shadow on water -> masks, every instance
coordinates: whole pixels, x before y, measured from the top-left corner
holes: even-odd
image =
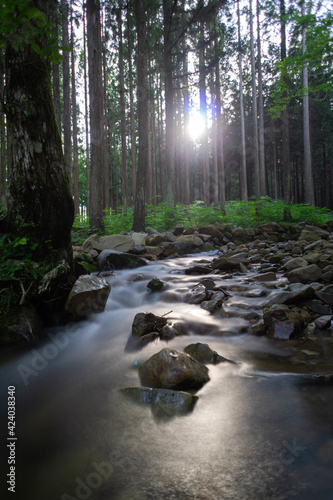
[[[11,358],[2,361],[1,378],[1,401],[6,401],[8,384],[16,386],[16,495],[12,498],[35,500],[67,500],[72,499],[109,500],[195,500],[274,499],[333,500],[331,473],[333,462],[333,385],[280,370],[263,369],[255,361],[259,352],[273,359],[289,355],[270,340],[239,333],[232,318],[215,317],[196,306],[182,303],[182,299],[189,286],[198,282],[198,277],[185,276],[182,270],[194,257],[150,265],[134,271],[122,271],[108,279],[113,288],[105,312],[86,321],[47,331],[44,340],[28,347],[11,349]],[[157,418],[149,406],[134,404],[120,393],[118,388],[139,386],[137,366],[167,345],[180,351],[191,342],[206,342],[219,353],[238,364],[224,363],[215,366],[209,365],[210,381],[197,392],[198,399],[192,412],[185,416],[169,419]],[[138,351],[125,351],[135,313],[150,311],[159,316],[171,310],[170,319],[187,321],[191,326],[187,336],[177,337],[167,344],[161,341],[149,344]],[[169,292],[175,292],[174,302],[163,302],[158,294],[149,294],[146,283],[155,276],[167,282]],[[1,464],[2,484],[8,467],[5,439],[1,439]],[[1,416],[2,429],[6,429],[6,412],[3,404]],[[137,274],[143,274],[143,281],[134,281]]]

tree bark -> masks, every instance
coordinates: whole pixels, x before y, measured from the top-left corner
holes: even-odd
[[[8,228],[15,234],[28,237],[31,241],[39,244],[36,251],[40,259],[49,257],[50,245],[62,256],[71,259],[70,234],[74,216],[73,200],[70,191],[69,180],[65,165],[60,136],[55,116],[51,87],[51,69],[47,59],[34,52],[30,45],[23,44],[23,51],[17,51],[8,43],[6,53],[6,99],[5,108],[11,145],[10,152],[9,190],[8,203]],[[42,11],[48,20],[56,5],[55,0],[44,2],[40,0],[33,0],[30,4]],[[47,44],[45,39],[42,44]]]
[[[72,155],[71,132],[71,115],[70,92],[70,65],[69,52],[64,50],[63,59],[63,122],[64,144],[64,151],[65,163],[70,181],[72,177]],[[63,19],[62,22],[62,45],[69,48],[68,16],[68,0],[61,0],[62,12]]]
[[[311,151],[310,128],[310,116],[309,103],[308,82],[308,65],[305,60],[303,67],[303,87],[305,91],[303,98],[303,132],[304,154],[304,169],[305,191],[305,202],[311,205],[315,205],[314,185],[312,167]],[[302,54],[305,55],[306,51],[306,42],[307,30],[305,24],[303,24],[302,31]],[[304,1],[302,0],[301,7],[301,14],[303,18],[306,15]]]
[[[132,180],[132,198],[133,204],[136,188],[136,147],[135,124],[134,101],[133,81],[132,58],[132,44],[131,35],[130,12],[130,2],[128,2],[127,9],[127,13],[128,47],[128,61],[129,83],[130,114],[130,124],[131,146],[131,158]]]
[[[100,0],[87,0],[87,34],[88,56],[89,78],[90,114],[90,140],[91,160],[90,193],[89,220],[91,229],[99,228],[103,228],[103,143],[102,139],[103,129],[103,94],[102,71],[101,29],[100,20]]]
[[[78,151],[78,136],[77,115],[76,94],[75,65],[74,42],[74,37],[73,22],[71,18],[71,66],[72,88],[72,110],[73,132],[73,174],[74,196],[74,200],[75,214],[79,214],[80,209],[79,188],[79,174]]]
[[[256,200],[259,200],[261,195],[260,184],[259,152],[258,131],[258,116],[257,97],[256,74],[255,61],[254,44],[253,21],[253,13],[252,0],[250,0],[249,4],[250,10],[250,42],[251,64],[252,88],[252,102],[253,124],[253,139],[251,147],[253,148],[254,173],[255,187],[255,192]]]
[[[260,192],[261,196],[266,196],[267,191],[266,184],[265,150],[264,129],[264,114],[263,91],[263,79],[262,74],[261,51],[260,18],[259,20],[260,13],[259,0],[257,0],[257,42],[258,64],[258,102],[259,124],[259,159],[260,181]]]
[[[88,87],[87,64],[87,58],[86,35],[86,6],[83,6],[83,53],[84,61],[83,59],[84,73],[84,95],[85,117],[85,135],[86,157],[86,173],[87,205],[87,213],[89,213],[90,197],[90,156],[89,133],[89,117],[88,94]]]
[[[121,154],[122,174],[122,178],[121,182],[122,186],[122,199],[123,213],[127,213],[128,201],[128,183],[127,160],[126,128],[126,111],[125,94],[124,71],[123,41],[123,32],[122,13],[121,9],[118,9],[117,14],[118,19],[119,39],[119,48],[118,52],[119,64],[119,83],[120,103],[121,125]]]
[[[241,154],[240,177],[240,194],[241,200],[246,201],[248,200],[247,178],[246,159],[245,136],[245,125],[244,114],[243,93],[242,59],[241,48],[241,44],[240,17],[239,0],[237,0],[237,7],[238,29],[238,50],[239,82],[240,113],[241,129]]]
[[[147,65],[146,30],[146,0],[135,0],[135,11],[137,35],[138,44],[137,47],[138,52],[137,63],[137,85],[138,93],[137,97],[138,119],[139,141],[139,147],[138,166],[134,212],[133,231],[145,231],[145,186],[146,186],[149,157],[148,147],[149,143],[148,137],[149,131],[148,92]]]

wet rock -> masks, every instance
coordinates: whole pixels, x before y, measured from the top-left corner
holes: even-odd
[[[323,301],[325,303],[329,305],[333,306],[333,285],[327,285],[315,293],[316,297]]]
[[[191,246],[190,244],[186,242],[179,241],[171,242],[165,241],[158,246],[163,250],[163,255],[168,256],[176,254],[177,255],[183,255],[190,252],[191,250]]]
[[[130,269],[143,266],[147,264],[147,260],[141,257],[127,253],[121,252],[114,250],[106,249],[101,252],[97,259],[98,269],[101,271],[116,269]]]
[[[41,332],[43,325],[42,321],[33,306],[29,305],[23,305],[21,306],[17,306],[11,309],[5,316],[1,317],[0,332],[0,345],[5,345],[16,344],[33,340]]]
[[[130,235],[124,235],[117,234],[113,235],[104,236],[99,238],[100,243],[107,249],[111,250],[115,250],[119,252],[126,252],[124,253],[130,252],[134,250],[135,245],[134,241]]]
[[[141,344],[146,344],[157,340],[160,338],[160,334],[157,332],[152,332],[143,335],[137,338],[138,343]],[[133,345],[134,347],[134,344]]]
[[[164,348],[158,353],[154,355],[139,367],[139,372],[141,384],[150,387],[172,389],[197,389],[203,386],[209,379],[208,370],[204,365],[185,353],[182,353],[172,349]]]
[[[147,289],[148,287],[152,292],[156,292],[161,291],[164,287],[165,289],[165,283],[158,278],[154,277],[156,278],[151,279],[147,285]]]
[[[211,278],[204,278],[200,280],[200,284],[204,285],[207,290],[213,290],[216,286],[216,285],[215,281]]]
[[[275,273],[273,272],[268,272],[255,276],[254,280],[262,282],[271,281],[275,281],[277,278]]]
[[[179,236],[178,239],[179,242],[182,242],[189,245],[192,249],[196,248],[201,249],[199,248],[203,247],[204,243],[200,237],[194,234],[192,235],[187,235]]]
[[[259,288],[255,288],[255,289],[250,290],[244,293],[244,295],[245,297],[256,298],[262,297],[267,295],[267,292],[264,290]]]
[[[193,410],[194,406],[198,399],[198,397],[189,393],[181,391],[177,391],[166,389],[155,389],[148,387],[127,387],[119,390],[128,398],[137,403],[142,404],[151,405],[156,416],[161,417],[170,417],[178,415],[185,415],[189,413]]]
[[[190,355],[198,361],[205,364],[208,363],[217,364],[228,360],[210,348],[208,344],[199,342],[197,343],[188,345],[184,348],[184,352]]]
[[[293,284],[289,285],[287,290],[279,291],[271,294],[267,301],[266,300],[262,307],[269,307],[275,304],[290,304],[309,299],[313,297],[315,292],[313,288],[309,285],[305,285],[298,283]]]
[[[302,316],[296,312],[289,310],[288,306],[284,305],[275,305],[268,311],[264,313],[263,318],[267,335],[273,338],[280,339],[292,339],[301,337],[303,333],[303,326],[304,322]]]
[[[223,256],[213,261],[212,264],[213,269],[226,270],[236,269],[239,268],[239,264],[241,263],[246,264],[248,263],[248,259],[244,256],[240,258],[236,256],[231,257],[227,257]]]
[[[163,250],[157,246],[146,246],[145,245],[144,250],[146,256],[147,254],[152,256],[159,257],[163,252]]]
[[[167,319],[164,317],[155,316],[154,314],[149,312],[150,313],[137,313],[134,318],[132,326],[132,335],[139,337],[148,333],[155,332],[159,332],[162,328],[167,323]]]
[[[326,316],[321,316],[315,319],[314,322],[317,328],[322,329],[329,328],[331,324],[332,319],[332,315],[324,315]]]
[[[179,335],[179,333],[177,329],[174,326],[166,324],[161,330],[160,335],[161,340],[167,340],[165,341],[172,340],[175,336]]]
[[[187,293],[185,297],[185,302],[191,304],[199,304],[208,298],[210,298],[208,296],[206,287],[202,284],[198,284]]]
[[[322,272],[320,268],[315,264],[310,264],[310,265],[303,267],[298,268],[293,270],[288,273],[288,278],[291,283],[299,282],[297,283],[310,283],[317,280],[322,276]]]
[[[295,257],[297,258],[293,258],[289,259],[283,267],[285,269],[288,271],[291,271],[298,268],[304,267],[308,265],[308,261],[301,257]]]
[[[160,244],[165,241],[164,237],[160,234],[154,234],[150,236],[146,239],[146,246],[156,246]]]
[[[185,274],[188,275],[195,275],[208,274],[212,272],[212,268],[209,266],[199,265],[195,265],[185,269]]]
[[[225,294],[220,291],[218,291],[214,293],[210,300],[201,302],[201,308],[210,312],[211,313],[213,313],[220,309],[225,298]]]
[[[88,275],[82,275],[75,282],[69,295],[64,309],[70,314],[73,319],[82,319],[88,315],[94,313],[98,313],[104,311],[106,303],[110,293],[111,285],[106,281],[100,277]]]

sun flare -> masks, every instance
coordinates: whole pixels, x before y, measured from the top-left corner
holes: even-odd
[[[203,134],[206,128],[206,123],[204,118],[200,112],[199,111],[195,111],[190,114],[189,119],[188,128],[188,132],[190,136],[193,140],[200,138]]]

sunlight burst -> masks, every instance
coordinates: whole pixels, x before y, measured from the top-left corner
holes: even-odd
[[[204,118],[200,112],[198,111],[192,111],[189,117],[188,132],[190,136],[193,140],[195,140],[201,137],[204,133],[206,129],[206,123]]]

